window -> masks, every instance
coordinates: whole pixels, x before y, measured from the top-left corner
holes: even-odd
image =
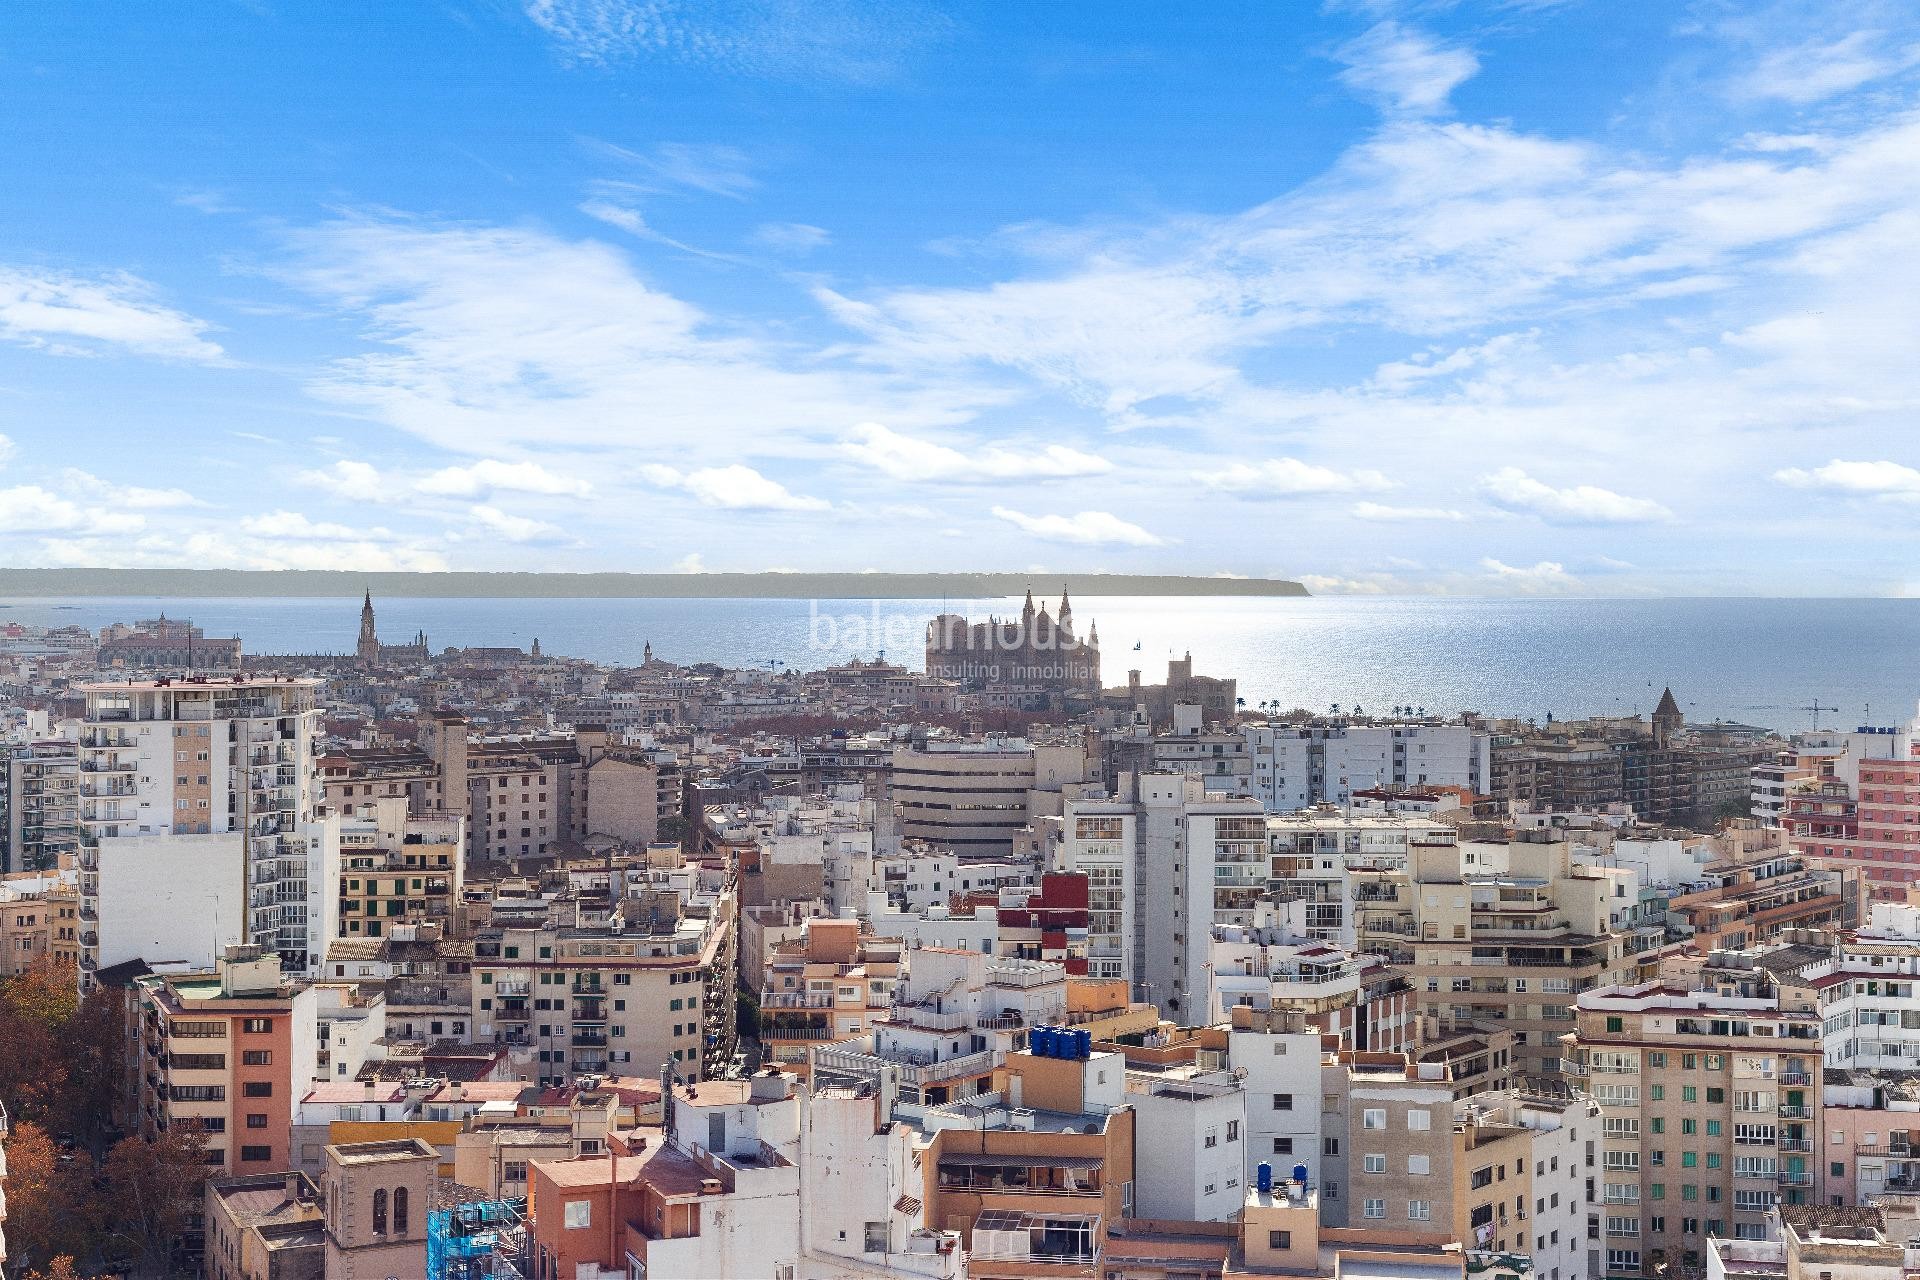
[[[564,1229],[571,1230],[591,1227],[591,1201],[566,1201],[564,1207]]]
[[[1385,1219],[1385,1200],[1378,1198],[1368,1198],[1363,1200],[1363,1217],[1370,1219]]]
[[[273,1083],[268,1081],[260,1082],[244,1082],[243,1087],[243,1095],[247,1097],[271,1097],[273,1092]]]
[[[409,1229],[408,1217],[409,1203],[409,1194],[407,1188],[398,1188],[393,1191],[393,1229],[396,1234],[406,1234]]]
[[[1289,1137],[1277,1137],[1272,1140],[1273,1154],[1291,1155],[1293,1151],[1293,1139]]]
[[[1291,1250],[1291,1232],[1286,1230],[1269,1230],[1269,1248],[1276,1250]]]
[[[1409,1200],[1408,1205],[1408,1219],[1414,1221],[1431,1221],[1431,1202],[1426,1200]]]
[[[1240,1138],[1240,1120],[1231,1120],[1227,1122],[1226,1131],[1226,1139],[1229,1143],[1238,1141]]]
[[[249,1113],[246,1117],[246,1127],[250,1129],[263,1129],[268,1127],[268,1116],[264,1113]]]
[[[262,1145],[242,1145],[240,1159],[244,1162],[266,1162],[272,1159],[270,1146]]]
[[[1417,1108],[1409,1110],[1406,1116],[1406,1127],[1411,1131],[1429,1131],[1431,1124],[1431,1115],[1429,1110]]]
[[[1272,1109],[1276,1111],[1291,1111],[1293,1107],[1293,1095],[1289,1093],[1277,1093],[1272,1095]]]
[[[1340,1152],[1339,1142],[1338,1138],[1328,1137],[1323,1140],[1323,1155],[1332,1156],[1337,1156]]]
[[[1621,1033],[1624,1029],[1624,1021],[1622,1017],[1616,1016],[1608,1016],[1605,1020],[1605,1030],[1610,1033]]]
[[[375,1189],[372,1198],[372,1230],[374,1234],[383,1235],[387,1233],[388,1223],[388,1193],[385,1188]]]
[[[248,1018],[243,1020],[242,1027],[243,1032],[250,1033],[269,1033],[272,1029],[272,1018]]]
[[[271,1065],[272,1057],[270,1050],[247,1050],[242,1052],[242,1061],[244,1065],[255,1066],[262,1066]]]
[[[1377,1109],[1369,1108],[1363,1110],[1363,1129],[1370,1130],[1384,1130],[1387,1126],[1387,1113],[1385,1109]]]
[[[1363,1158],[1363,1171],[1367,1173],[1386,1173],[1386,1156],[1382,1154],[1365,1154]]]
[[[866,1253],[884,1253],[889,1251],[888,1224],[884,1221],[867,1221],[864,1225],[864,1235],[863,1248]]]
[[[1427,1176],[1430,1171],[1430,1159],[1427,1154],[1409,1155],[1407,1171],[1409,1175],[1420,1176]]]

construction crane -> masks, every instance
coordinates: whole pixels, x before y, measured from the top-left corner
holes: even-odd
[[[1795,709],[1809,711],[1813,717],[1812,729],[1818,731],[1818,718],[1821,711],[1838,711],[1838,707],[1820,705],[1817,696],[1812,703]]]

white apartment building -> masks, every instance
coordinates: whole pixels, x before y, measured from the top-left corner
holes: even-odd
[[[1085,873],[1089,880],[1089,976],[1128,979],[1135,999],[1155,1004],[1176,1017],[1207,999],[1207,973],[1213,924],[1252,924],[1257,900],[1268,887],[1271,871],[1266,816],[1256,800],[1208,795],[1198,774],[1122,774],[1117,798],[1067,800],[1057,869]]]
[[[1462,725],[1395,723],[1391,724],[1249,724],[1240,728],[1249,749],[1251,791],[1272,812],[1289,812],[1320,803],[1345,803],[1353,792],[1371,788],[1409,789],[1425,786],[1459,786],[1484,794],[1491,771],[1491,734]]]
[[[1161,1072],[1127,1071],[1124,1098],[1136,1113],[1135,1215],[1143,1218],[1182,1221],[1229,1221],[1242,1209],[1245,1198],[1243,1184],[1251,1177],[1246,1161],[1248,1093],[1232,1072],[1185,1066]]]
[[[867,903],[882,902],[895,910],[920,911],[946,904],[956,895],[1036,882],[1039,869],[1036,859],[1017,854],[1003,855],[964,854],[914,844],[895,854],[873,857],[867,883]]]
[[[338,820],[324,815],[314,753],[321,715],[316,703],[319,679],[205,677],[104,682],[79,686],[87,702],[80,746],[82,988],[99,968],[134,959],[212,968],[225,946],[247,943],[278,952],[291,972],[313,972],[338,929]]]
[[[836,1075],[860,1075],[891,1065],[902,1101],[938,1105],[992,1088],[991,1072],[1025,1042],[1029,1028],[1062,1023],[1066,1018],[1066,974],[1063,966],[940,947],[920,947],[905,953],[908,981],[894,988],[892,1008],[874,1017],[869,1033],[813,1050],[813,1069]]]
[[[1906,1071],[1920,1070],[1920,907],[1901,903],[1876,902],[1866,925],[1840,941],[1834,958],[1806,969],[1800,977],[1817,992],[1823,1035],[1825,1067]]]
[[[1242,1154],[1245,1164],[1243,1183],[1252,1180],[1260,1163],[1269,1163],[1279,1176],[1287,1176],[1295,1164],[1306,1164],[1310,1182],[1318,1183],[1321,1151],[1321,1032],[1296,1011],[1244,1009],[1234,1015],[1229,1033],[1228,1063],[1242,1081],[1246,1096],[1247,1138]]]

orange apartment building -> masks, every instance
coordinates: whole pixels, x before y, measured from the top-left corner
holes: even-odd
[[[893,1007],[894,989],[902,977],[902,940],[864,935],[857,920],[818,918],[806,920],[802,936],[777,945],[768,960],[760,1002],[760,1036],[769,1061],[804,1077],[808,1071],[808,1052],[819,1045],[858,1036],[870,1030],[875,1019]]]
[[[270,1172],[298,1167],[291,1141],[296,1082],[303,1090],[313,1078],[316,1040],[313,991],[282,976],[278,954],[247,946],[228,948],[214,973],[144,976],[134,985],[139,1031],[139,1120],[149,1134],[178,1125],[195,1125],[206,1135],[208,1167],[232,1173]]]

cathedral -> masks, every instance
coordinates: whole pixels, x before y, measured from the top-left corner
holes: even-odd
[[[1005,685],[1063,692],[1075,690],[1097,692],[1101,689],[1097,625],[1081,640],[1074,631],[1070,600],[1063,590],[1057,614],[1050,616],[1044,605],[1037,607],[1029,590],[1019,620],[991,618],[986,623],[971,623],[959,614],[941,614],[929,624],[926,637],[926,671],[929,676],[955,680],[969,686]]]
[[[360,627],[356,650],[358,664],[364,669],[390,665],[424,665],[430,658],[427,639],[423,630],[418,632],[411,643],[400,645],[383,645],[377,638],[374,609],[369,591],[366,595],[360,617]]]

